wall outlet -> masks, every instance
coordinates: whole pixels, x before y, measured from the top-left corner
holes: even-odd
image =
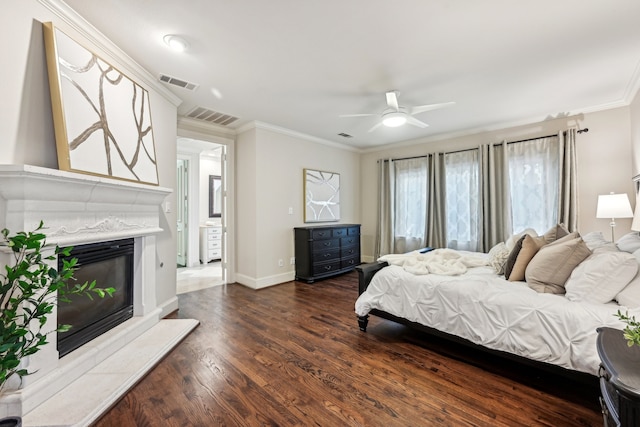
[[[284,262],[283,259],[279,259],[278,261],[278,265],[279,267],[283,267],[284,266]]]
[[[291,215],[293,214],[293,207],[289,207],[288,210],[288,214]]]
[[[295,265],[295,257],[291,257],[290,260],[290,265]]]

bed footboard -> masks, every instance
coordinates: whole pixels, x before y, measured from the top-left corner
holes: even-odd
[[[354,268],[358,272],[359,282],[359,295],[363,293],[367,288],[373,277],[378,271],[385,267],[389,265],[387,262],[375,262],[373,263],[362,264]]]
[[[361,264],[355,268],[358,274],[359,280],[359,295],[365,291],[369,285],[374,275],[384,267],[388,266],[388,262],[373,262],[375,263]],[[365,315],[366,316],[358,316],[358,323],[360,331],[366,332],[369,316]]]

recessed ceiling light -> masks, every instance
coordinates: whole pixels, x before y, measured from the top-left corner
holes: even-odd
[[[179,52],[183,52],[187,49],[189,45],[187,41],[183,38],[179,36],[175,35],[164,35],[163,39],[166,45],[170,47],[173,50]]]

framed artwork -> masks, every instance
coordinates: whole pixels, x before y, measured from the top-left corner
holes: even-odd
[[[209,217],[212,218],[221,217],[222,186],[221,180],[221,176],[213,175],[209,175]]]
[[[43,23],[43,27],[59,169],[149,184],[158,185],[158,174],[148,92],[137,83],[89,50],[85,48],[50,23]]]
[[[304,222],[331,222],[340,220],[340,175],[337,173],[308,169],[304,169],[304,195],[305,201]]]

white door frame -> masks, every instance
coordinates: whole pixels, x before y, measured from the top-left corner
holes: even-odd
[[[235,283],[236,267],[235,228],[235,131],[204,123],[196,120],[181,118],[178,121],[178,126],[177,133],[179,137],[189,138],[216,143],[226,147],[226,160],[224,168],[225,172],[225,184],[227,196],[225,198],[225,224],[223,232],[225,236],[223,251],[223,277],[226,277],[226,283]]]
[[[199,164],[200,160],[199,153],[186,153],[177,153],[177,158],[188,161],[189,168],[188,171],[188,193],[187,197],[189,201],[187,224],[186,230],[187,238],[187,252],[186,267],[194,267],[200,265],[199,254],[199,219],[198,215],[200,202],[199,195],[197,191],[198,187],[198,179],[200,167]]]

